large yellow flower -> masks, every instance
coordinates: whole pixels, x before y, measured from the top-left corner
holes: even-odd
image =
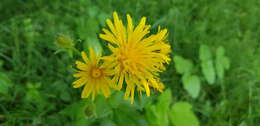
[[[106,29],[103,29],[104,34],[100,34],[100,38],[110,42],[108,46],[111,51],[112,51],[112,55],[103,58],[109,62],[111,67],[117,71],[112,80],[116,85],[117,89],[120,90],[125,80],[127,87],[126,85],[125,100],[131,95],[131,104],[134,100],[134,93],[136,87],[140,92],[145,91],[148,97],[150,95],[150,87],[154,88],[160,91],[163,91],[164,86],[159,79],[159,73],[165,70],[164,64],[170,62],[169,53],[171,52],[170,45],[166,41],[167,33],[167,29],[162,29],[158,28],[158,32],[149,36],[148,35],[150,31],[149,30],[151,26],[145,24],[147,19],[143,16],[139,23],[135,28],[131,18],[127,13],[127,22],[128,24],[126,28],[122,21],[118,16],[116,12],[113,13],[114,24],[110,19],[105,20],[110,30]]]
[[[74,74],[74,77],[78,77],[79,79],[72,83],[74,88],[78,88],[84,85],[84,88],[81,95],[82,98],[88,98],[92,93],[92,99],[94,100],[96,94],[99,93],[103,93],[105,97],[109,97],[110,95],[111,80],[110,80],[109,76],[111,75],[112,71],[108,69],[107,68],[104,64],[100,64],[100,61],[101,57],[96,55],[93,49],[91,48],[89,52],[90,52],[90,57],[88,58],[85,52],[82,52],[81,55],[85,63],[84,63],[80,61],[76,61],[76,67],[80,70],[79,73]]]

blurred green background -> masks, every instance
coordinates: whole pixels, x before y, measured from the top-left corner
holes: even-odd
[[[84,126],[88,125],[95,126],[225,126],[255,126],[260,125],[260,0],[254,0],[170,0],[92,0],[71,0],[66,1],[56,0],[0,0],[0,125],[7,126]],[[74,61],[81,58],[70,48],[66,47],[66,41],[81,51],[85,50],[90,46],[107,54],[106,43],[97,36],[105,26],[105,19],[111,17],[113,11],[117,11],[124,21],[127,13],[131,14],[136,24],[142,16],[147,16],[148,24],[152,24],[152,32],[156,31],[159,25],[169,30],[168,40],[172,47],[171,64],[167,65],[167,70],[161,74],[161,79],[166,86],[163,94],[153,91],[150,97],[136,95],[135,103],[131,105],[129,101],[123,101],[123,92],[114,92],[110,99],[106,99],[101,95],[94,101],[80,98],[81,89],[73,89],[71,83],[76,79],[71,76],[75,71]]]

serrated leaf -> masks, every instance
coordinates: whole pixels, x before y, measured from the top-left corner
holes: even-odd
[[[175,66],[177,73],[181,74],[190,73],[193,68],[193,65],[191,61],[187,60],[180,56],[174,56],[174,59],[173,57],[175,64]]]
[[[192,111],[191,108],[192,110],[192,105],[186,102],[179,102],[175,104],[174,104],[171,109],[171,115],[170,113],[171,122],[176,126],[199,126],[199,122],[196,116]]]
[[[211,84],[215,83],[215,77],[216,79],[215,70],[213,65],[213,61],[211,60],[207,60],[209,61],[205,61],[201,63],[202,71],[203,74],[209,84]]]
[[[212,56],[211,52],[208,46],[206,45],[201,45],[199,51],[199,57],[201,61],[204,61],[211,60]]]
[[[182,81],[184,85],[184,89],[194,98],[197,98],[199,94],[200,90],[200,80],[198,76],[194,75],[185,75],[182,77]]]

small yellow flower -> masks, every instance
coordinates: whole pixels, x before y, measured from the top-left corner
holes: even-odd
[[[117,89],[120,90],[125,80],[127,87],[126,85],[125,100],[131,95],[131,104],[134,100],[134,92],[136,87],[140,92],[145,91],[148,97],[150,95],[150,87],[154,88],[160,91],[162,91],[164,87],[163,83],[159,80],[159,73],[165,70],[164,64],[170,62],[169,53],[171,52],[170,45],[166,41],[167,33],[167,29],[162,29],[158,28],[158,32],[149,36],[147,35],[151,32],[149,30],[151,26],[145,24],[147,18],[143,17],[138,25],[134,27],[131,16],[127,14],[127,22],[128,24],[126,28],[122,21],[118,16],[116,12],[113,13],[114,24],[110,19],[105,20],[110,30],[106,29],[103,29],[104,34],[100,34],[100,38],[110,42],[108,46],[111,51],[112,51],[112,55],[102,58],[109,62],[110,66],[117,71],[112,80],[116,85]]]
[[[100,62],[101,57],[96,55],[93,49],[91,47],[90,50],[90,57],[88,58],[85,52],[82,52],[81,55],[85,63],[84,63],[80,61],[76,61],[76,67],[80,70],[79,73],[74,74],[74,77],[80,78],[74,82],[73,81],[73,86],[74,88],[78,88],[84,85],[84,88],[81,95],[82,98],[88,98],[92,93],[92,100],[96,99],[95,98],[95,95],[99,93],[103,93],[105,97],[109,97],[110,95],[110,93],[111,81],[109,77],[111,74],[111,70],[108,69],[102,64]]]

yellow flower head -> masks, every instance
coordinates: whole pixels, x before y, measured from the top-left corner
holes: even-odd
[[[171,52],[170,46],[166,41],[167,33],[167,29],[162,29],[158,28],[158,32],[149,36],[150,31],[149,30],[151,26],[145,24],[147,19],[143,16],[139,23],[135,28],[131,18],[127,13],[127,22],[128,24],[126,28],[122,21],[118,16],[115,11],[113,14],[114,23],[109,19],[105,20],[110,30],[106,29],[103,29],[104,34],[100,34],[100,38],[110,42],[108,46],[111,51],[112,51],[112,55],[103,58],[107,61],[110,62],[110,66],[117,71],[112,80],[116,85],[117,89],[120,90],[122,87],[124,81],[126,82],[127,86],[126,85],[125,99],[128,99],[129,96],[131,96],[131,104],[134,100],[134,92],[136,87],[140,92],[145,91],[148,97],[150,94],[150,87],[154,88],[160,91],[163,91],[164,85],[160,81],[158,76],[161,71],[165,70],[164,64],[170,62],[169,53]]]
[[[80,70],[79,73],[74,74],[74,77],[80,78],[74,82],[73,81],[73,86],[74,88],[78,88],[84,85],[84,88],[81,95],[82,98],[88,98],[92,93],[92,99],[94,100],[96,94],[99,93],[103,93],[105,97],[109,97],[110,95],[110,81],[111,83],[109,76],[111,75],[111,71],[104,66],[104,64],[101,65],[100,62],[101,57],[96,55],[93,49],[91,48],[89,52],[90,52],[90,57],[88,58],[85,52],[82,52],[81,55],[85,63],[84,63],[80,61],[76,61],[76,67]]]

